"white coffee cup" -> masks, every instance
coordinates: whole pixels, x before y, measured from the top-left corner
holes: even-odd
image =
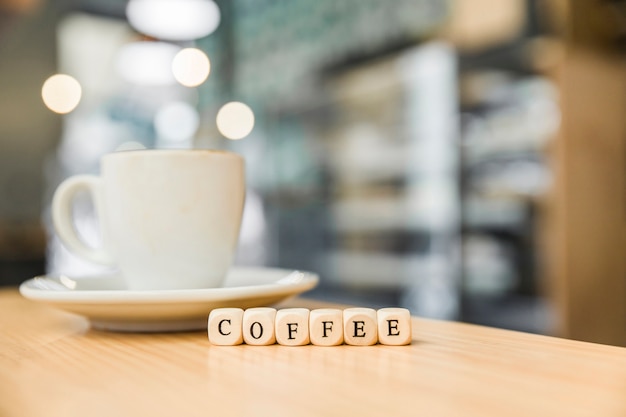
[[[245,178],[243,157],[229,152],[201,150],[141,150],[107,154],[101,159],[101,176],[81,175],[68,178],[56,190],[52,205],[53,222],[60,238],[76,254],[95,263],[117,266],[131,290],[195,289],[217,287],[221,285],[232,261],[238,238],[245,196]],[[74,227],[72,219],[72,203],[77,193],[83,189],[91,193],[101,229],[102,243],[99,248],[90,248],[81,241]]]

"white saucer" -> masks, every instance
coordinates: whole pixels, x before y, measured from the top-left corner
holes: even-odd
[[[208,314],[213,308],[230,307],[248,308],[259,306],[267,306],[315,287],[318,281],[318,275],[308,272],[268,268],[232,268],[227,277],[223,287],[207,289],[134,291],[126,290],[121,277],[117,275],[111,275],[73,279],[66,276],[41,276],[26,281],[20,287],[21,294],[28,299],[49,304],[60,309],[87,317],[94,328],[107,330],[152,332],[161,331],[182,331],[206,328]]]

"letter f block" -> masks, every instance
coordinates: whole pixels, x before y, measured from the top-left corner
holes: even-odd
[[[340,345],[344,342],[343,327],[343,312],[339,309],[315,309],[310,312],[310,319],[309,323],[310,335],[310,339],[312,344],[320,346],[335,346]]]
[[[301,346],[309,344],[310,339],[309,334],[309,310],[305,308],[290,308],[277,310],[275,321],[276,340],[278,344],[289,346]]]
[[[216,345],[231,346],[241,344],[243,340],[242,323],[244,311],[239,308],[219,308],[211,311],[208,318],[208,337],[211,344]]]

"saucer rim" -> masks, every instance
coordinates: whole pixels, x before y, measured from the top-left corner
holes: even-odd
[[[23,297],[36,301],[83,304],[140,303],[178,303],[182,301],[190,302],[217,301],[230,298],[249,298],[267,295],[286,295],[303,292],[313,288],[319,283],[319,276],[315,273],[308,271],[268,267],[234,267],[230,270],[238,273],[252,274],[260,272],[265,274],[272,273],[279,275],[273,282],[254,285],[196,289],[143,290],[107,289],[76,290],[68,288],[64,290],[48,290],[36,287],[34,283],[37,279],[55,280],[64,274],[43,274],[24,281],[19,287],[19,291]],[[119,273],[103,273],[80,279],[102,280],[108,277],[119,277]],[[300,273],[301,277],[297,281],[287,282],[277,282],[293,273]]]

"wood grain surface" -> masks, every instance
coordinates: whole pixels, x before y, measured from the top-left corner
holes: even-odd
[[[329,347],[245,346],[213,346],[208,341],[206,332],[162,334],[125,334],[94,331],[83,318],[23,299],[14,289],[0,291],[0,416],[249,416],[622,416],[626,416],[626,349],[450,322],[413,319],[413,342],[407,346],[347,346]],[[315,308],[322,304],[299,298],[288,305]]]

